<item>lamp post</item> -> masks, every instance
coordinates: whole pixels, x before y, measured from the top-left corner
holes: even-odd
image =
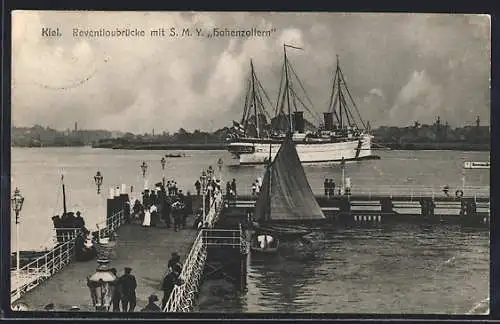
[[[221,176],[222,172],[223,162],[222,158],[219,158],[217,162],[218,167],[219,171],[219,180],[221,180],[221,185],[222,183],[222,178]]]
[[[341,194],[343,195],[345,190],[345,161],[343,156],[342,159],[340,163],[342,172],[342,179],[341,190],[342,190]]]
[[[200,180],[202,188],[202,199],[203,217],[203,223],[205,223],[206,214],[205,201],[206,183],[207,176],[204,170],[203,169],[201,176],[200,175]]]
[[[208,179],[207,184],[207,192],[209,196],[209,210],[211,209],[212,205],[212,193],[213,188],[212,184],[214,173],[214,171],[211,165],[210,165],[207,170],[207,175]]]
[[[162,183],[164,187],[165,185],[165,177],[164,173],[166,161],[165,157],[162,157],[161,161],[159,162],[161,162],[162,170]]]
[[[103,180],[103,177],[100,171],[97,171],[96,175],[94,176],[94,180],[97,187],[97,193],[99,196],[101,188]]]
[[[20,217],[20,213],[22,209],[24,198],[20,193],[19,188],[18,190],[17,186],[11,199],[12,207],[14,211],[16,216],[15,220],[16,228],[16,276],[19,284],[20,278],[20,260],[19,229]],[[20,298],[20,288],[18,285],[17,293],[17,297]]]
[[[144,187],[147,187],[146,186],[146,174],[148,166],[147,165],[145,161],[144,160],[140,166],[141,170],[142,170],[142,174],[144,183]],[[143,188],[145,189],[147,188]]]

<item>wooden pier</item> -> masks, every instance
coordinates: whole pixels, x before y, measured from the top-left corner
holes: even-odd
[[[188,219],[187,228],[179,231],[162,227],[149,227],[128,223],[128,195],[118,195],[108,201],[108,217],[99,230],[99,236],[107,236],[112,232],[117,232],[117,239],[113,243],[110,266],[116,268],[120,275],[125,266],[131,266],[137,281],[137,311],[146,305],[148,296],[154,294],[161,296],[161,282],[167,270],[167,263],[173,252],[179,253],[183,266],[181,277],[184,283],[175,287],[163,312],[192,312],[201,284],[213,278],[224,278],[230,281],[241,291],[246,289],[248,243],[242,225],[248,223],[257,196],[245,195],[235,198],[218,196],[208,204],[207,227],[200,230],[192,229],[193,218]],[[315,195],[327,218],[322,224],[326,226],[377,226],[395,222],[412,222],[438,224],[451,223],[467,226],[488,228],[490,219],[489,206],[489,196],[479,195],[456,196],[415,194],[402,194],[398,195],[355,193],[351,195],[338,195],[331,197]],[[74,262],[74,237],[49,252],[55,256],[44,255],[25,269],[28,275],[12,280],[11,295],[14,300],[19,291],[23,292],[18,301],[27,304],[30,310],[41,310],[49,303],[54,303],[55,310],[66,311],[75,306],[84,311],[94,311],[90,299],[86,278],[95,271],[97,264],[95,260],[80,262]],[[193,206],[201,204],[198,200]]]
[[[490,219],[490,198],[486,196],[440,196],[420,194],[416,195],[403,194],[399,195],[367,194],[338,195],[330,197],[322,195],[315,196],[327,219],[326,222],[332,225],[368,225],[399,222],[446,223],[457,224],[470,227],[489,227]],[[227,205],[224,215],[225,222],[233,224],[248,221],[255,204],[256,196],[247,195],[227,200]]]

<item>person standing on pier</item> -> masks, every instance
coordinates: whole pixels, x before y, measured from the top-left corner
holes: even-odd
[[[235,199],[237,195],[237,191],[236,180],[234,178],[232,179],[231,188],[232,189],[234,196]]]
[[[188,190],[187,194],[184,199],[184,213],[182,223],[183,228],[187,228],[186,227],[187,218],[192,214],[192,208],[193,203],[192,201],[192,197],[189,191]]]
[[[177,184],[177,183],[175,180],[173,186],[173,192],[174,190],[173,194],[176,195],[178,194],[178,189],[179,191]]]
[[[324,183],[324,194],[325,196],[329,196],[329,179],[325,178]]]
[[[176,272],[180,273],[182,269],[182,267],[180,263],[180,256],[177,252],[173,252],[169,261],[168,262],[168,271],[171,272]]]
[[[163,296],[161,306],[162,311],[164,309],[173,290],[175,285],[176,275],[174,272],[169,272],[165,277],[163,280],[162,285]]]
[[[133,312],[135,308],[136,304],[136,292],[137,284],[135,276],[131,274],[132,270],[130,267],[124,267],[124,274],[119,279],[121,283],[122,293],[121,299],[122,305],[122,312]]]
[[[156,227],[159,223],[159,216],[157,207],[153,204],[150,208],[151,221],[150,223],[151,227]]]
[[[172,204],[172,213],[174,220],[174,231],[176,232],[181,229],[181,220],[182,214],[181,209],[181,205],[180,201],[177,201]]]
[[[333,179],[330,179],[329,182],[329,186],[328,184],[329,189],[329,193],[330,197],[334,197],[335,195],[335,187],[336,187],[335,183]]]
[[[114,283],[113,285],[112,304],[112,311],[115,312],[120,312],[120,302],[122,299],[122,295],[121,278],[118,277],[116,268],[112,268],[111,271],[115,276],[117,278]]]
[[[256,194],[256,192],[257,186],[255,182],[253,182],[252,185],[252,196],[255,196]]]
[[[198,198],[200,195],[201,189],[201,185],[199,181],[200,180],[196,180],[195,184],[194,184]]]

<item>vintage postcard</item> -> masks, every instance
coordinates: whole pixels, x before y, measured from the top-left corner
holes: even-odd
[[[402,314],[488,314],[490,278],[490,19],[489,15],[457,14],[364,13],[21,11],[12,12],[12,181],[11,305],[14,310],[106,312],[110,317],[135,312],[260,313]]]

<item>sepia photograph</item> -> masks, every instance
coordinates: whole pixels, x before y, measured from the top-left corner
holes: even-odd
[[[10,298],[12,311],[96,313],[109,318],[135,313],[289,314],[486,315],[490,313],[490,123],[491,17],[482,14],[293,12],[45,11],[12,11],[11,116],[11,205]]]

